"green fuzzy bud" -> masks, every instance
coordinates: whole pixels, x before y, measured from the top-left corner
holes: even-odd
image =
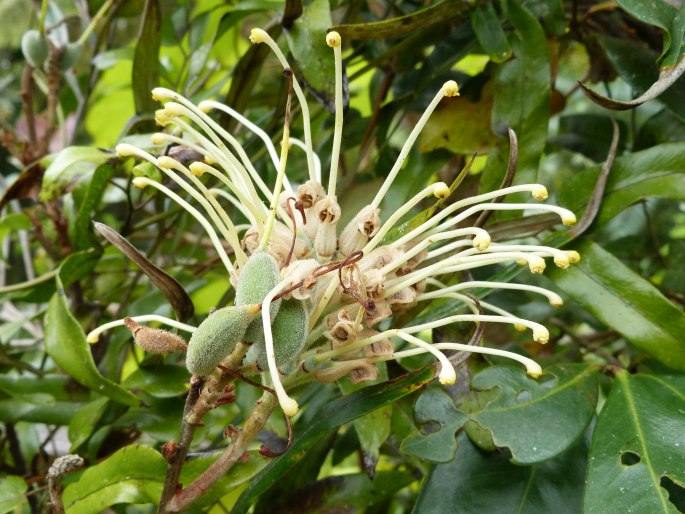
[[[68,43],[64,49],[62,56],[59,63],[59,66],[61,70],[65,71],[69,69],[73,66],[80,55],[82,50],[82,45],[75,43]]]
[[[191,373],[203,376],[210,374],[235,348],[237,344],[242,339],[249,324],[259,315],[260,311],[257,305],[245,305],[241,306],[223,308],[216,311],[203,321],[193,334],[188,345],[186,360],[186,366]]]
[[[41,35],[38,30],[29,30],[22,36],[21,45],[22,52],[27,61],[35,68],[39,68],[43,66],[49,54],[49,47],[47,38]]]
[[[266,296],[280,281],[279,269],[276,261],[271,255],[264,251],[257,251],[249,257],[244,266],[240,269],[236,288],[235,305],[261,304]],[[245,335],[245,341],[250,344],[263,342],[264,338],[261,316],[249,326]],[[269,311],[272,321],[277,317],[281,303],[281,299],[277,299],[271,303]]]
[[[275,358],[277,367],[282,367],[296,359],[304,348],[306,342],[309,317],[305,302],[294,299],[282,302],[278,315],[272,325]],[[258,352],[257,364],[260,369],[264,370],[268,368],[265,345],[262,340],[257,348]]]

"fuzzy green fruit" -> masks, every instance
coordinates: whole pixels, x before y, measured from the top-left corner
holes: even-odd
[[[307,339],[308,315],[305,302],[294,299],[283,301],[272,327],[276,364],[279,368],[293,361],[303,350]],[[264,371],[268,368],[264,340],[257,345],[257,366]]]
[[[210,374],[235,348],[237,344],[243,337],[248,326],[259,314],[261,309],[256,305],[243,305],[234,307],[227,307],[217,310],[202,322],[189,341],[186,359],[186,366],[191,373],[203,376]]]
[[[280,275],[277,263],[271,255],[264,251],[257,251],[249,257],[244,266],[240,269],[236,288],[235,305],[261,304],[266,296],[280,281]],[[250,344],[264,342],[262,318],[261,317],[253,322],[247,329],[244,340]],[[277,299],[271,303],[269,311],[272,321],[277,317],[281,303],[281,299]]]
[[[66,71],[72,67],[80,55],[82,50],[82,45],[75,43],[68,43],[64,49],[62,56],[59,63],[60,70]]]
[[[29,30],[22,36],[21,45],[22,52],[27,61],[35,68],[39,68],[43,66],[49,55],[49,45],[46,37],[41,35],[38,30]]]

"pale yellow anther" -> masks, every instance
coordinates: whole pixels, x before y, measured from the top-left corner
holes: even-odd
[[[168,156],[161,156],[157,159],[159,167],[169,169],[175,169],[180,163],[176,160]]]
[[[333,48],[338,47],[341,45],[341,37],[339,33],[335,31],[332,31],[326,34],[326,43],[327,43],[329,47]]]
[[[148,184],[150,180],[144,177],[137,177],[132,180],[132,184],[136,187],[140,189],[144,189]]]
[[[563,306],[563,299],[558,295],[554,293],[550,292],[551,293],[549,296],[549,301],[550,305],[556,308]]]
[[[255,28],[251,30],[249,38],[250,42],[254,44],[264,43],[268,35],[263,29]]]
[[[161,133],[153,133],[151,137],[151,142],[155,145],[160,145],[164,143],[166,139],[165,134]]]
[[[184,106],[176,102],[169,102],[165,104],[164,110],[167,115],[173,117],[180,116],[185,114],[187,110]]]
[[[567,226],[569,226],[573,225],[577,222],[577,218],[576,217],[573,213],[569,212],[563,215],[561,219],[562,219],[562,223]]]
[[[121,143],[115,147],[115,151],[117,155],[123,157],[134,156],[139,155],[139,151],[137,147],[127,143]]]
[[[554,262],[556,266],[562,269],[564,269],[568,268],[570,264],[570,260],[567,255],[568,254],[561,252],[563,253],[559,253],[555,254],[554,258]]]
[[[515,323],[513,326],[516,331],[521,332],[525,332],[527,329],[527,327],[518,323]]]
[[[535,342],[542,344],[546,344],[549,340],[549,333],[547,329],[543,327],[533,330],[533,338]]]
[[[445,83],[442,88],[444,96],[450,97],[459,96],[459,88],[456,82],[451,80]]]
[[[439,182],[434,185],[433,192],[434,196],[440,199],[446,198],[450,194],[450,190],[448,186],[443,182]]]
[[[545,260],[541,257],[533,255],[528,257],[528,264],[530,271],[534,274],[541,274],[545,271],[546,265]]]
[[[92,332],[87,335],[86,339],[87,343],[92,344],[98,343],[100,334],[99,332]]]
[[[444,385],[453,385],[456,381],[456,373],[453,367],[449,367],[443,366],[441,370],[438,378],[440,383]]]
[[[536,201],[545,201],[548,197],[548,192],[546,187],[542,185],[537,185],[531,190],[531,194]]]
[[[170,116],[168,114],[165,110],[166,109],[159,109],[155,111],[155,120],[156,124],[163,127],[167,125],[171,120]]]
[[[212,166],[216,164],[217,162],[210,156],[205,154],[204,161],[207,165]]]
[[[176,94],[172,91],[166,88],[161,87],[157,87],[152,90],[152,97],[155,101],[159,101],[170,98],[174,98]]]
[[[485,233],[480,233],[473,238],[473,244],[474,248],[475,248],[481,252],[487,250],[491,242],[491,238],[489,234]]]
[[[201,101],[197,106],[199,110],[205,113],[209,113],[212,109],[212,105],[210,101],[204,100],[206,101]]]
[[[295,415],[299,410],[299,406],[297,402],[293,399],[287,396],[285,397],[279,397],[279,402],[283,411],[286,416],[291,417]]]
[[[542,369],[538,364],[533,361],[529,362],[531,363],[526,363],[526,368],[527,374],[533,378],[537,378],[542,375]]]
[[[577,263],[581,260],[581,256],[580,255],[577,251],[572,250],[566,252],[570,263],[572,264],[576,264]]]
[[[190,163],[189,168],[191,172],[194,176],[199,177],[203,175],[206,172],[207,166],[205,163],[195,161],[197,162]]]

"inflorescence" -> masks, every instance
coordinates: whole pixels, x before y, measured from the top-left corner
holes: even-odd
[[[512,193],[529,193],[536,202],[547,200],[547,189],[539,184],[518,185],[455,201],[393,241],[387,241],[389,232],[425,198],[447,198],[451,189],[441,181],[427,186],[396,211],[382,216],[380,207],[424,125],[443,98],[459,96],[458,84],[450,80],[439,90],[407,138],[396,161],[371,203],[359,211],[345,227],[338,227],[342,212],[335,193],[343,123],[343,92],[341,40],[339,33],[329,32],[325,40],[333,50],[335,65],[335,114],[332,155],[326,188],[323,184],[320,159],[313,150],[308,103],[281,50],[266,32],[256,28],[249,37],[253,44],[268,44],[282,65],[302,110],[304,142],[289,136],[289,102],[280,154],[265,132],[231,108],[209,99],[196,104],[166,88],[154,88],[152,97],[164,105],[156,114],[157,123],[168,130],[152,135],[154,145],[184,145],[202,157],[188,165],[168,156],[156,156],[128,143],[117,146],[116,153],[150,162],[197,203],[195,207],[162,183],[143,176],[132,180],[138,188],[153,187],[189,212],[204,227],[236,290],[235,305],[214,311],[198,328],[156,315],[139,316],[105,324],[87,335],[93,343],[103,331],[126,323],[140,346],[151,352],[186,351],[190,373],[204,375],[219,371],[222,362],[239,342],[254,346],[241,369],[265,372],[264,382],[272,386],[285,413],[292,417],[299,409],[284,387],[304,375],[327,383],[348,376],[354,383],[378,378],[376,363],[429,352],[441,363],[440,383],[454,384],[456,372],[444,350],[457,350],[507,357],[522,363],[533,378],[541,375],[541,367],[529,358],[502,350],[448,342],[429,344],[416,335],[439,327],[460,322],[496,322],[531,330],[534,342],[546,343],[550,335],[544,326],[517,316],[467,293],[476,288],[521,290],[542,294],[555,307],[563,304],[558,294],[540,287],[511,283],[468,281],[446,286],[439,278],[458,272],[500,263],[517,262],[527,266],[534,275],[544,272],[547,256],[561,269],[579,260],[578,254],[538,245],[494,243],[485,229],[463,225],[475,213],[496,210],[555,212],[566,226],[577,221],[572,211],[543,203],[491,203]],[[217,110],[233,118],[262,140],[278,174],[274,185],[268,188],[238,140],[208,114]],[[444,298],[460,301],[469,312],[399,329],[382,322],[421,302]],[[304,151],[310,179],[296,187],[286,177],[287,156],[292,145]],[[138,325],[153,320],[192,334],[187,350],[183,339],[168,332]],[[226,200],[248,221],[248,225],[235,225],[218,200]],[[209,174],[226,187],[208,189],[199,178]],[[406,342],[411,349],[395,349]]]

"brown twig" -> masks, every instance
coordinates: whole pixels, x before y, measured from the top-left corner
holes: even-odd
[[[270,393],[264,392],[254,409],[244,424],[242,429],[232,443],[213,464],[187,487],[175,495],[166,509],[158,512],[168,512],[173,513],[182,511],[191,503],[208,491],[210,487],[226,473],[243,455],[249,444],[261,430],[266,423],[270,415],[278,404],[277,398]]]
[[[35,123],[35,118],[33,110],[33,68],[30,64],[26,63],[23,70],[21,80],[21,86],[20,95],[22,100],[23,108],[27,126],[29,141],[29,145],[31,149],[28,160],[32,160],[34,156],[30,154],[36,149],[37,143]]]

